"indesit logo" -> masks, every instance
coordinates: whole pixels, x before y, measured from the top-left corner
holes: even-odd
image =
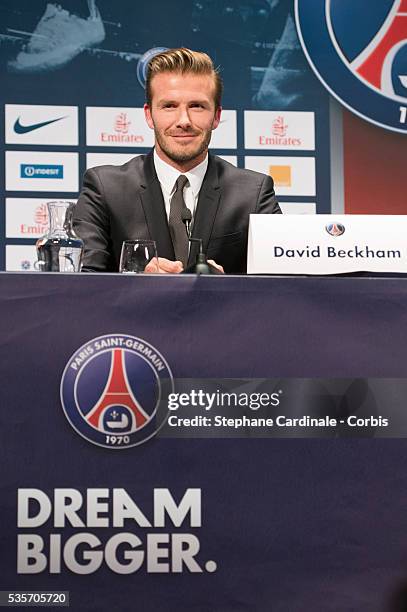
[[[27,179],[64,179],[64,169],[63,165],[47,164],[20,164],[20,178]]]
[[[112,334],[92,339],[76,351],[69,360],[63,374],[61,384],[61,400],[66,416],[74,429],[82,436],[92,443],[112,449],[121,449],[138,445],[153,437],[165,423],[168,417],[168,407],[165,400],[173,390],[173,379],[171,371],[165,359],[155,348],[145,341],[129,335]]]
[[[407,0],[382,0],[376,3],[369,0],[359,0],[350,4],[341,0],[314,0],[311,11],[309,0],[296,0],[295,5],[297,28],[304,51],[311,66],[318,77],[332,95],[351,111],[373,123],[394,131],[407,133]]]

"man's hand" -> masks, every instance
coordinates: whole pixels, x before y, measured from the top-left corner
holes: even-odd
[[[222,273],[224,274],[224,270],[222,266],[219,264],[218,264],[213,260],[208,260],[209,265],[210,264]]]
[[[175,274],[179,273],[183,271],[183,267],[181,261],[172,261],[162,257],[158,257],[158,270],[157,268],[155,260],[150,261],[145,268],[144,272],[152,274],[155,273],[168,273]],[[222,266],[218,264],[213,260],[208,260],[208,263],[213,266],[222,273],[224,273],[224,270]]]
[[[180,261],[172,261],[162,257],[158,257],[158,268],[157,270],[156,260],[154,259],[149,262],[145,268],[144,272],[149,273],[167,273],[176,274],[182,272],[183,266]]]

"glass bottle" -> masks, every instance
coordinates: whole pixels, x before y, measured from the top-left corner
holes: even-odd
[[[37,241],[36,246],[38,260],[35,265],[36,269],[45,272],[80,272],[83,252],[83,242],[74,232],[72,226],[72,220],[75,203],[67,201],[53,201],[47,203],[49,215],[49,232]]]

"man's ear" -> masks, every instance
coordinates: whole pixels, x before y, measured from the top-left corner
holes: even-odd
[[[151,110],[148,104],[146,102],[144,105],[144,112],[146,121],[150,129],[154,129],[154,126],[151,114]]]
[[[215,111],[214,120],[213,119],[212,130],[213,130],[217,128],[220,122],[222,107],[218,107]]]

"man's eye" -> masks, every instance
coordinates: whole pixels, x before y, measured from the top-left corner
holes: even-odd
[[[163,107],[164,108],[175,108],[175,105],[172,103],[166,103],[168,104],[164,104]]]
[[[191,108],[204,108],[203,104],[197,103],[193,103],[195,104],[191,104]]]

